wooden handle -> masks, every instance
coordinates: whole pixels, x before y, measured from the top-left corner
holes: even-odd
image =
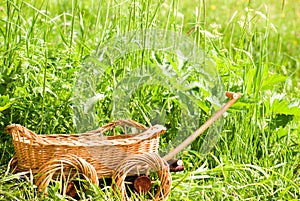
[[[233,99],[237,99],[242,95],[239,93],[231,92],[227,91],[226,93],[225,91],[225,94],[228,98]]]
[[[165,156],[163,158],[167,161],[171,160],[175,155],[184,149],[190,144],[199,136],[216,120],[224,113],[228,110],[229,107],[233,105],[236,101],[236,100],[240,98],[241,94],[242,93],[226,92],[225,95],[231,99],[217,112],[208,120],[199,128],[191,135],[178,146],[175,148]]]

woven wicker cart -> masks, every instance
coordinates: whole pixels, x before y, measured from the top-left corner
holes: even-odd
[[[210,119],[181,144],[162,158],[158,155],[159,138],[165,131],[164,126],[158,125],[148,128],[141,124],[131,120],[120,120],[109,123],[96,130],[80,134],[63,134],[37,135],[32,131],[18,124],[13,124],[6,127],[7,132],[12,135],[14,147],[16,153],[11,163],[11,167],[18,172],[31,170],[36,177],[35,183],[38,187],[38,189],[47,193],[47,188],[50,183],[55,180],[60,179],[71,181],[75,175],[81,175],[85,180],[98,185],[101,178],[112,178],[113,182],[113,188],[121,194],[124,200],[128,200],[129,196],[125,184],[131,183],[136,192],[143,193],[149,192],[152,184],[150,174],[154,172],[159,184],[151,194],[152,199],[157,200],[165,199],[169,195],[172,181],[170,173],[170,167],[168,163],[175,155],[187,146],[229,108],[240,96],[240,94],[229,92],[225,94],[231,99]],[[112,131],[118,127],[123,127],[124,134],[112,136],[105,136],[104,133]],[[72,195],[73,183],[69,182],[64,191]],[[132,176],[134,177],[132,182],[125,181],[125,179]],[[126,133],[130,127],[130,134]]]

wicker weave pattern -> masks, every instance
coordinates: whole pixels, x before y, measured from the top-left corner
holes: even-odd
[[[111,177],[117,165],[125,158],[131,155],[147,152],[148,153],[158,153],[159,135],[165,132],[165,127],[158,125],[154,126],[148,129],[141,124],[130,120],[120,120],[118,121],[109,123],[94,131],[81,134],[68,134],[36,135],[35,133],[20,125],[14,124],[6,127],[7,132],[12,135],[17,161],[17,171],[27,171],[31,169],[33,173],[37,173],[39,168],[45,163],[54,158],[62,155],[69,154],[75,155],[84,159],[93,166],[95,167],[98,177]],[[116,126],[129,126],[144,131],[139,133],[110,136],[103,136],[103,133],[115,127]]]
[[[158,201],[161,200],[166,200],[170,192],[171,188],[172,179],[167,162],[161,158],[158,154],[154,153],[142,153],[144,154],[133,155],[128,157],[119,164],[116,168],[116,170],[113,176],[114,183],[113,188],[116,188],[123,196],[122,201],[129,201],[130,199],[126,191],[125,178],[133,172],[133,175],[138,175],[145,170],[146,174],[150,171],[154,171],[157,173],[159,181],[159,186],[157,186],[156,193],[152,195],[152,200]]]
[[[47,194],[47,187],[51,181],[56,180],[59,178],[56,176],[61,176],[60,173],[67,175],[67,177],[61,177],[64,181],[65,182],[72,181],[72,178],[76,178],[80,173],[84,176],[85,180],[97,185],[99,184],[97,174],[95,168],[89,163],[83,159],[75,155],[71,155],[69,154],[67,155],[63,155],[59,157],[54,158],[46,163],[40,168],[37,180],[35,183],[38,187],[38,189],[43,191]],[[71,173],[71,178],[69,178],[69,177]]]

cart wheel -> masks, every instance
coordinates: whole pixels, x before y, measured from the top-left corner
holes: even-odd
[[[162,200],[166,199],[170,192],[172,180],[168,165],[166,161],[161,158],[158,154],[154,153],[145,153],[143,154],[138,154],[130,156],[125,159],[117,166],[112,178],[114,182],[113,185],[113,189],[121,194],[123,200],[129,200],[128,192],[133,191],[137,192],[143,196],[148,197],[152,200]]]
[[[16,173],[17,171],[17,165],[18,161],[16,156],[13,156],[13,157],[9,162],[8,166],[10,174],[11,173]]]
[[[98,185],[98,180],[97,173],[95,169],[92,165],[82,158],[75,155],[69,155],[65,155],[58,157],[53,158],[42,166],[38,171],[36,184],[38,188],[38,190],[42,191],[47,194],[47,188],[49,184],[57,182],[57,181],[64,185],[61,188],[61,194],[70,195],[68,196],[74,197],[77,195],[76,184],[85,184],[81,181],[87,181],[94,184]]]

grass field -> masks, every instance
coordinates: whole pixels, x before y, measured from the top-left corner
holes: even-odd
[[[84,59],[98,48],[116,36],[135,30],[156,29],[178,33],[186,36],[205,52],[206,56],[213,60],[226,90],[242,92],[242,97],[227,113],[217,146],[204,155],[199,152],[203,139],[197,140],[179,156],[185,162],[186,171],[172,174],[173,185],[169,200],[297,200],[300,195],[300,60],[299,52],[300,44],[300,30],[297,22],[300,15],[300,4],[297,0],[239,1],[201,0],[197,1],[161,0],[157,1],[151,0],[106,1],[102,0],[73,1],[61,0],[5,0],[0,3],[0,200],[64,200],[72,199],[58,193],[57,185],[52,188],[47,199],[38,193],[32,177],[24,177],[20,174],[14,175],[7,172],[7,166],[14,153],[12,139],[4,130],[5,126],[14,123],[19,123],[40,134],[61,133],[75,133],[76,129],[73,123],[72,92]],[[167,128],[174,129],[180,123],[177,116],[181,103],[175,101],[172,93],[163,87],[153,89],[145,87],[135,94],[143,107],[142,112],[132,111],[132,118],[149,126],[147,119],[152,110],[150,103],[155,102],[160,110],[166,102],[173,106],[167,117],[168,123]],[[113,120],[111,104],[114,84],[142,61],[144,62],[144,53],[119,60],[120,73],[116,66],[106,67],[107,73],[100,90],[104,95],[99,111],[101,124]],[[110,187],[101,188],[94,186],[87,194],[82,194],[80,198],[88,200],[115,200]],[[199,107],[202,112],[212,104],[199,100]],[[188,82],[202,75],[187,71]],[[201,124],[211,114],[207,112],[198,119]],[[169,59],[164,53],[158,52],[156,58]],[[163,148],[166,144],[164,138],[160,143]],[[173,137],[169,132],[165,139]],[[194,93],[200,95],[200,89]],[[130,66],[126,71],[124,66]]]

